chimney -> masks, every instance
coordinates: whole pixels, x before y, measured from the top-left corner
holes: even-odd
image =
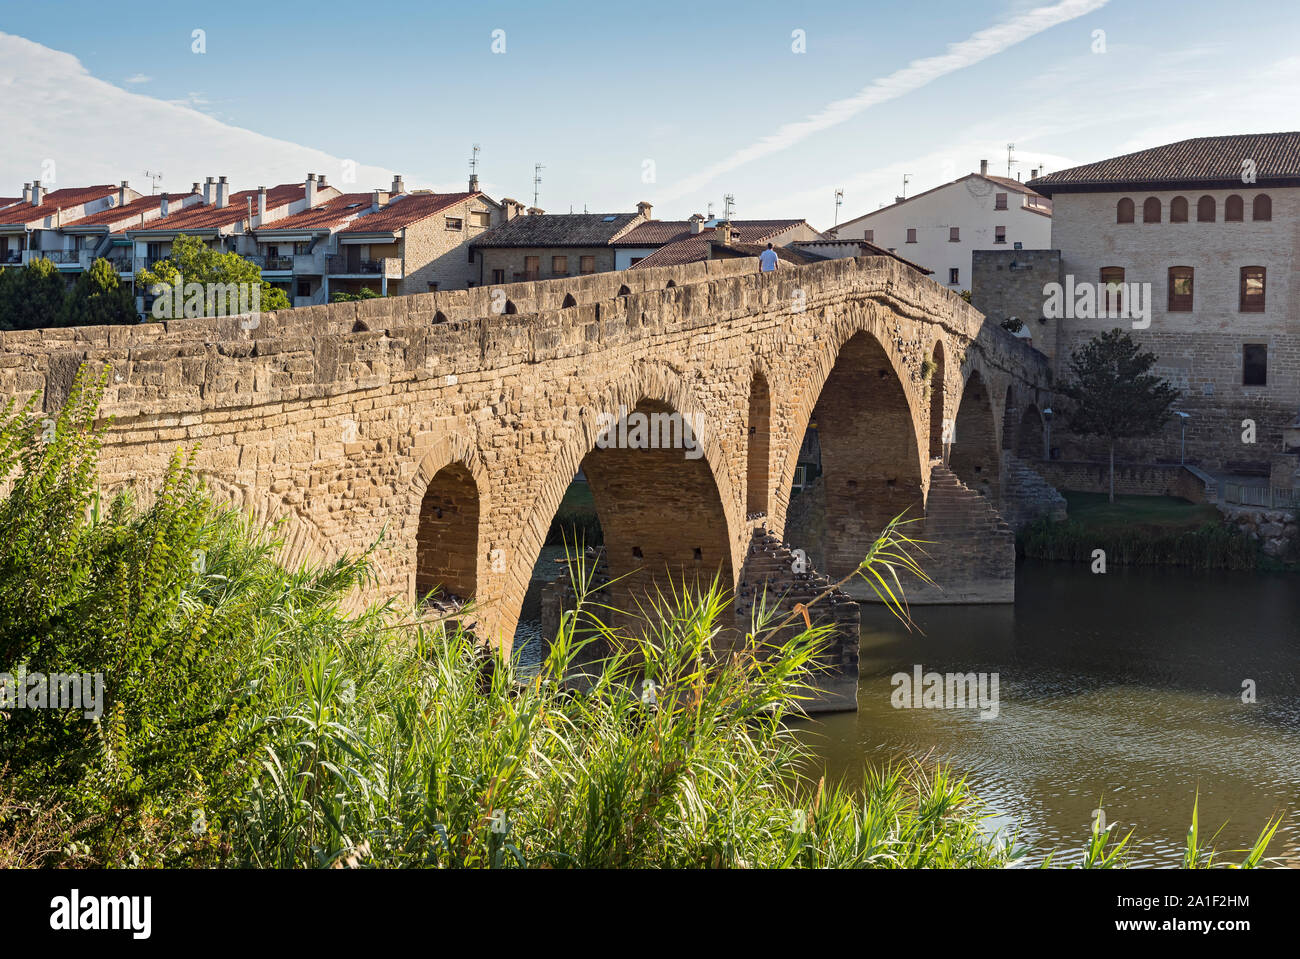
[[[327,186],[326,177],[323,173],[317,173],[317,181],[318,191],[324,190]]]
[[[200,182],[196,181],[192,183],[192,194],[196,194],[196,195],[200,193]]]
[[[468,191],[472,193],[480,192],[479,179],[476,172],[469,177]]]
[[[1038,168],[1031,168],[1031,180],[1037,178],[1039,173]]]
[[[502,198],[501,204],[505,221],[510,221],[519,215],[522,209],[522,205],[516,200],[512,198]]]
[[[168,206],[168,199],[165,193],[160,197],[160,216],[164,218],[168,216],[169,211]]]
[[[120,182],[118,197],[118,206],[124,206],[127,202],[127,197],[128,181],[125,180]]]
[[[257,208],[259,220],[258,220],[260,226],[265,220],[267,209],[267,188],[264,186],[258,186],[258,206]]]
[[[987,159],[981,159],[980,164],[980,174],[986,176],[987,176],[988,172],[988,163]]]
[[[317,184],[314,172],[306,175],[305,186],[306,208],[310,209],[314,207],[316,203],[316,198]]]
[[[718,230],[718,241],[721,245],[728,246],[732,245],[733,235],[733,231],[732,224],[728,221],[719,224],[717,228]]]
[[[689,218],[691,233],[696,234],[702,232],[705,219],[703,215],[696,213]]]
[[[226,176],[221,176],[216,187],[216,207],[223,210],[229,203],[229,186]]]
[[[542,208],[533,206],[535,207],[529,207],[527,212],[531,216],[540,216],[545,214],[545,210]]]
[[[30,181],[23,184],[23,191],[22,198],[24,203],[30,203],[31,185]]]
[[[390,199],[390,192],[375,189],[372,193],[372,209],[377,210],[382,207],[387,205]]]
[[[213,203],[213,190],[214,178],[210,176],[205,179],[203,190],[204,204],[207,205]]]
[[[41,180],[34,180],[32,184],[32,190],[30,200],[31,206],[39,206],[43,200],[45,192],[41,186]]]
[[[401,194],[406,192],[402,176],[399,174],[395,174],[392,183],[391,190],[390,192],[394,195]]]
[[[652,219],[652,204],[645,201],[641,201],[637,203],[637,208],[638,212],[643,219],[648,221]]]

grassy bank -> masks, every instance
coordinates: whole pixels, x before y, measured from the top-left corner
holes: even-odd
[[[1017,535],[1017,553],[1031,559],[1092,562],[1094,550],[1104,549],[1107,565],[1164,565],[1203,569],[1250,570],[1260,568],[1266,559],[1258,546],[1242,533],[1224,524],[1216,508],[1174,497],[1118,495],[1112,505],[1105,494],[1066,492],[1068,519],[1062,523],[1043,519],[1027,526]]]

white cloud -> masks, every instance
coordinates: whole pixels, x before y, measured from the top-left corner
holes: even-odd
[[[941,77],[977,63],[1054,26],[1077,18],[1103,7],[1109,0],[1062,0],[1054,6],[1035,8],[973,34],[965,40],[950,45],[945,53],[916,60],[887,76],[877,79],[852,96],[833,102],[804,120],[784,124],[774,133],[681,181],[665,193],[664,200],[674,200],[694,192],[721,175],[758,159],[787,149],[811,135],[844,122],[866,109],[916,90]]]
[[[137,73],[125,79],[124,83],[133,85],[147,83],[151,81],[152,77],[139,73]]]
[[[163,170],[162,189],[180,193],[207,176],[228,176],[234,190],[303,180],[307,172],[324,173],[331,184],[344,191],[361,192],[388,185],[393,173],[385,168],[357,163],[354,183],[343,183],[344,158],[225,123],[194,109],[193,104],[207,102],[199,92],[178,103],[138,94],[93,77],[75,56],[0,31],[0,129],[4,130],[5,149],[0,152],[0,195],[18,195],[20,184],[41,177],[42,167],[52,160],[59,176],[50,188],[117,182],[127,178],[140,192],[149,192],[143,170]],[[422,185],[407,178],[409,187]]]

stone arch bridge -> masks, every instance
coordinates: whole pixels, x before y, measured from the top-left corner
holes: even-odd
[[[365,549],[384,534],[378,557],[381,590],[411,599],[434,588],[477,599],[479,633],[508,646],[540,548],[563,495],[580,466],[588,479],[603,526],[610,572],[643,586],[660,573],[713,576],[752,598],[753,569],[770,582],[784,549],[813,545],[822,572],[837,578],[854,568],[886,520],[905,511],[924,519],[912,534],[931,542],[923,561],[939,588],[910,584],[912,602],[1006,602],[1014,597],[1014,540],[997,510],[1013,500],[1007,453],[1041,454],[1040,409],[1049,403],[1047,360],[942,287],[889,257],[833,260],[759,275],[752,260],[735,260],[319,306],[249,317],[193,319],[146,325],[0,333],[0,385],[7,396],[43,390],[46,410],[62,405],[79,364],[107,362],[113,367],[102,413],[114,416],[101,457],[101,481],[108,487],[157,479],[175,448],[201,444],[195,463],[217,492],[261,518],[287,517],[288,546],[298,556],[322,559]],[[621,409],[685,416],[700,450],[601,448],[601,415]],[[824,507],[817,544],[782,543],[801,442],[814,423],[820,445]]]

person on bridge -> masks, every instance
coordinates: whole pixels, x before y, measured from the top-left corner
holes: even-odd
[[[778,256],[773,248],[773,244],[769,242],[766,249],[759,256],[761,272],[767,272],[776,270],[778,263]]]

